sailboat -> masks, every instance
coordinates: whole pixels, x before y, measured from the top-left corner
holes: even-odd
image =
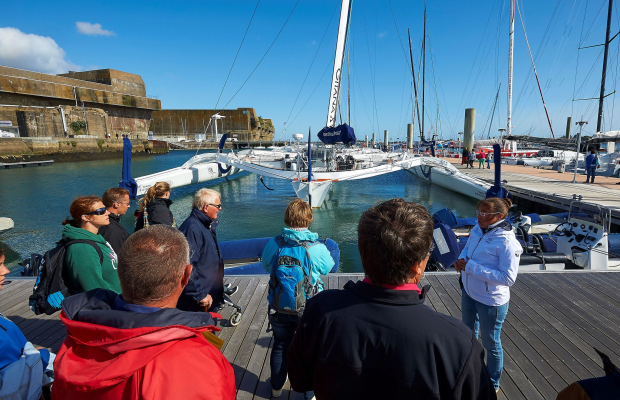
[[[296,151],[291,149],[274,152],[252,150],[245,152],[220,154],[218,160],[231,166],[263,176],[291,181],[294,190],[298,197],[306,201],[314,208],[321,207],[328,192],[334,182],[361,179],[398,171],[409,166],[413,160],[407,158],[407,152],[385,152],[373,149],[361,149],[349,147],[356,143],[354,129],[346,123],[336,126],[337,113],[340,99],[341,76],[351,9],[351,0],[343,0],[341,4],[340,20],[329,101],[326,126],[318,132],[318,137],[323,144],[312,146],[312,136],[309,130],[307,149],[301,151],[298,146]]]

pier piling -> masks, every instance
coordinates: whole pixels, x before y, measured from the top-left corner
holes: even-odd
[[[413,124],[407,124],[407,149],[409,150],[413,149]]]
[[[475,117],[476,113],[476,108],[466,108],[465,111],[464,134],[463,147],[464,148],[471,152],[474,146]]]
[[[384,130],[384,146],[387,148],[389,145],[389,137],[388,130]]]

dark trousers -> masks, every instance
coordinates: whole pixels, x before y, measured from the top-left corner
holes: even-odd
[[[285,384],[287,375],[288,359],[288,351],[289,347],[299,323],[299,316],[276,313],[269,316],[270,323],[272,327],[274,340],[270,359],[271,375],[271,387],[276,390],[281,389]],[[311,391],[304,393],[304,399],[312,399],[315,394]]]

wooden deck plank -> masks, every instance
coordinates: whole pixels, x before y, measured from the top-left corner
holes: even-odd
[[[620,353],[620,334],[616,331],[620,321],[620,272],[556,273],[532,274],[522,273],[511,291],[511,304],[502,337],[504,348],[504,372],[498,398],[507,400],[528,399],[554,399],[558,391],[572,381],[604,375],[599,360],[591,345],[609,354],[616,362]],[[244,307],[244,317],[239,327],[224,326],[219,335],[226,340],[223,352],[234,365],[239,399],[271,399],[269,359],[273,340],[271,332],[267,332],[266,300],[268,276],[255,277],[225,277],[226,281],[239,286],[238,292],[232,296],[232,300]],[[17,322],[29,340],[57,351],[66,334],[66,329],[56,316],[36,316],[27,308],[27,298],[31,292],[33,281],[16,279],[11,290],[0,290],[0,312]],[[438,311],[460,318],[460,290],[456,274],[441,274],[427,273],[419,285],[432,284],[427,304]],[[363,279],[363,274],[336,274],[323,278],[327,288],[341,289],[346,281]],[[281,399],[300,399],[302,395],[292,391],[287,381]],[[227,306],[221,313],[227,318],[233,310]]]
[[[238,293],[241,292],[238,300],[236,304],[241,306],[244,314],[245,314],[247,306],[254,291],[260,280],[256,279],[245,278],[241,280]],[[228,345],[229,340],[235,329],[236,328],[229,325],[228,320],[233,311],[233,307],[227,307],[222,311],[222,315],[226,320],[221,327],[221,330],[217,336],[224,340],[224,344],[221,350],[224,351]]]
[[[515,321],[510,305],[508,315],[502,327],[502,343],[504,348],[504,352],[511,354],[514,360],[521,363],[520,367],[522,371],[527,371],[526,376],[532,381],[534,386],[546,397],[550,394],[555,394],[573,381],[566,382],[555,370],[547,357],[553,355],[542,342],[532,342],[527,340],[522,336],[523,330],[515,328]],[[453,279],[449,279],[442,277],[438,279],[445,285],[452,285],[452,291],[448,286],[446,289],[449,294],[454,297],[455,302],[460,289],[460,285]]]
[[[543,307],[542,299],[537,298],[534,294],[528,297],[521,291],[520,286],[513,287],[511,295],[514,301],[518,302],[518,306],[523,310],[526,315],[532,319],[535,323],[533,331],[536,333],[540,331],[556,340],[572,357],[563,358],[564,363],[570,365],[573,370],[577,372],[580,379],[588,378],[593,376],[600,372],[600,366],[594,362],[596,354],[592,348],[582,337],[579,332],[564,324],[564,318],[557,319],[553,313],[553,309]],[[577,363],[573,363],[573,360],[577,360],[590,374],[583,373]]]
[[[620,357],[620,345],[607,335],[617,336],[610,327],[605,325],[591,314],[597,311],[585,309],[578,302],[567,299],[559,292],[542,280],[533,278],[528,275],[526,275],[521,278],[531,289],[538,290],[540,294],[548,304],[552,306],[561,314],[570,320],[569,326],[571,326],[575,329],[581,329],[598,342],[596,347],[603,352],[607,351],[611,352],[610,356]],[[603,346],[604,350],[598,346]]]
[[[248,306],[246,320],[242,320],[241,324],[236,328],[231,341],[233,340],[234,336],[238,332],[243,332],[243,323],[247,323],[247,328],[235,355],[233,357],[231,345],[227,347],[228,352],[227,359],[231,361],[235,369],[235,376],[237,388],[239,388],[243,376],[248,372],[247,367],[259,336],[267,313],[267,298],[265,294],[267,287],[267,280],[262,279],[255,291],[254,297]],[[256,298],[258,304],[254,307],[254,298]]]
[[[612,300],[607,300],[599,295],[598,291],[594,290],[588,290],[586,286],[580,282],[579,278],[575,279],[572,277],[584,275],[585,274],[573,274],[570,279],[564,276],[560,276],[554,275],[549,277],[550,284],[555,284],[555,286],[563,288],[562,292],[564,297],[568,299],[573,299],[584,305],[585,309],[592,309],[596,310],[596,314],[620,326],[620,304]]]

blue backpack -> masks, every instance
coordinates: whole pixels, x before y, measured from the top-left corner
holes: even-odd
[[[269,284],[268,301],[270,308],[280,313],[296,315],[301,316],[306,305],[306,301],[317,293],[318,287],[311,282],[311,271],[310,256],[308,252],[309,248],[320,243],[317,241],[296,241],[293,245],[287,242],[280,236],[276,236],[275,240],[279,248],[274,261],[274,265],[271,272]]]

